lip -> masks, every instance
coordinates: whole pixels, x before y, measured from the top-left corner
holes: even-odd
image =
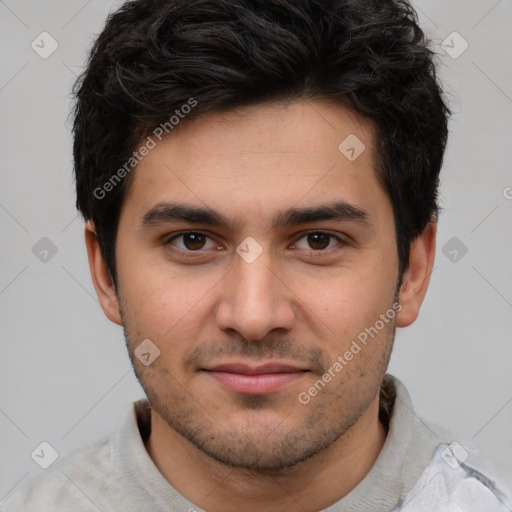
[[[255,366],[244,363],[228,363],[216,365],[203,370],[203,372],[214,379],[225,388],[231,391],[242,394],[266,394],[275,392],[294,382],[304,376],[309,370],[284,363],[276,362],[270,362],[264,364]]]

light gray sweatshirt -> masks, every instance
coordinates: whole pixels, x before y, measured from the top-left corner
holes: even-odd
[[[415,412],[408,391],[398,379],[388,374],[383,383],[380,417],[388,425],[388,433],[383,447],[374,465],[365,477],[349,494],[327,508],[322,512],[458,512],[512,512],[511,490],[491,476],[481,473],[477,453],[466,443],[456,443],[449,434],[419,418]],[[144,443],[151,431],[149,403],[144,399],[133,403],[118,431],[93,445],[83,448],[55,463],[35,478],[12,491],[0,505],[0,512],[203,512],[200,507],[184,498],[161,474],[147,452]]]

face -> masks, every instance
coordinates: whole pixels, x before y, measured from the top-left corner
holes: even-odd
[[[329,447],[355,424],[375,400],[389,360],[395,325],[398,263],[392,205],[374,170],[372,126],[346,107],[322,101],[296,102],[286,105],[276,103],[205,115],[180,125],[143,159],[135,171],[121,211],[116,248],[119,306],[132,364],[155,412],[168,425],[209,456],[228,465],[253,469],[277,469],[291,466]],[[133,353],[147,339],[152,341],[146,359],[152,362],[146,366]],[[349,135],[351,144],[337,148]],[[361,143],[366,147],[355,160]]]

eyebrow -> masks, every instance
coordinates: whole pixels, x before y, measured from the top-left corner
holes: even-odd
[[[273,220],[272,229],[280,228],[322,221],[346,221],[358,223],[364,225],[370,225],[369,217],[366,211],[354,205],[341,200],[329,203],[324,203],[316,206],[303,208],[291,208],[283,212],[279,212]],[[166,223],[179,222],[208,225],[214,227],[223,227],[233,231],[235,226],[223,215],[209,208],[198,207],[179,203],[162,202],[155,205],[140,218],[139,227],[150,227]]]

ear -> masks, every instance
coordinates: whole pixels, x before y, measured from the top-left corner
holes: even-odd
[[[92,280],[99,300],[102,308],[106,316],[113,322],[122,326],[122,320],[119,307],[119,304],[114,283],[103,257],[99,244],[95,227],[93,221],[87,221],[85,228],[85,240]]]
[[[402,307],[397,316],[397,327],[405,327],[413,323],[417,317],[428,288],[433,267],[436,245],[437,222],[433,216],[424,230],[412,243],[410,252],[408,269],[404,273],[399,294],[399,301]]]

